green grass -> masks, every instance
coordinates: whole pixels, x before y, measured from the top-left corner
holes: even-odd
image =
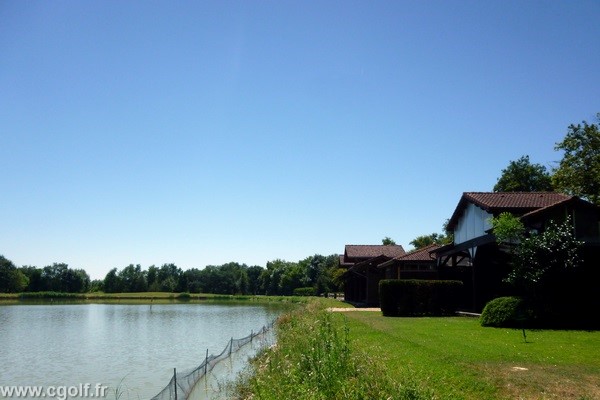
[[[270,399],[274,400],[287,399],[307,400],[318,399],[328,400],[371,399],[432,400],[432,395],[425,389],[419,388],[409,376],[394,380],[386,372],[385,366],[374,357],[353,348],[347,326],[340,324],[339,315],[324,311],[327,301],[313,301],[308,304],[285,314],[278,319],[277,328],[277,345],[265,351],[253,361],[251,370],[239,380],[237,387],[237,398]]]
[[[394,379],[403,379],[407,376],[415,377],[424,386],[432,389],[438,399],[510,399],[514,398],[535,399],[599,399],[600,393],[600,332],[574,331],[528,330],[526,343],[520,329],[482,328],[477,319],[459,317],[441,318],[385,318],[378,312],[352,312],[345,313],[353,345],[381,360]]]

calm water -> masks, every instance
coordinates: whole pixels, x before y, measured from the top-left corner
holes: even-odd
[[[219,354],[231,337],[240,338],[260,329],[282,312],[281,308],[251,305],[226,305],[187,303],[142,305],[106,304],[25,305],[0,306],[0,385],[76,386],[81,383],[102,384],[115,389],[123,379],[122,387],[128,391],[121,399],[147,399],[155,395],[168,383],[174,368],[185,370],[200,364],[208,351],[213,354]],[[108,398],[115,398],[112,392]]]

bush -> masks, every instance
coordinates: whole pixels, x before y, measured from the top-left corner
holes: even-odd
[[[382,280],[379,287],[380,293],[380,304],[382,312],[384,316],[410,316],[433,315],[448,315],[453,314],[456,310],[462,295],[463,285],[462,281],[442,280]]]
[[[316,291],[314,287],[300,287],[302,288],[297,288],[293,290],[293,295],[296,296],[314,296],[316,295]]]
[[[24,292],[19,295],[19,299],[67,299],[65,300],[74,299],[85,299],[86,297],[84,294],[76,293],[57,292],[49,291],[43,292]]]
[[[188,301],[192,298],[191,297],[190,293],[186,292],[181,292],[177,297],[178,300],[187,301]]]
[[[482,326],[493,327],[506,327],[521,328],[525,326],[530,318],[528,318],[528,314],[523,299],[516,297],[499,297],[487,303],[481,315],[480,322]]]

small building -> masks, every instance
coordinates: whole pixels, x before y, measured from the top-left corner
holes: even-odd
[[[344,274],[345,280],[345,301],[363,305],[379,305],[379,281],[385,277],[385,271],[377,267],[382,263],[405,254],[407,254],[401,245],[346,245],[344,255],[340,257],[340,267],[347,269]]]

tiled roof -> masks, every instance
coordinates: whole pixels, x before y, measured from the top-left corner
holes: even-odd
[[[440,245],[436,244],[432,244],[422,248],[413,250],[409,252],[402,256],[395,258],[395,260],[404,261],[431,261],[435,260],[435,257],[432,258],[429,253],[441,247]]]
[[[550,192],[465,192],[462,197],[466,199],[480,207],[487,210],[498,209],[508,209],[512,208],[525,209],[535,209],[549,206],[554,204],[571,198],[572,196],[560,193]]]
[[[398,257],[403,255],[406,253],[401,245],[345,245],[345,253],[346,257],[351,258],[373,258],[382,255],[392,258]]]
[[[495,214],[506,211],[518,214],[524,214],[539,209],[555,205],[570,199],[574,196],[553,192],[464,192],[452,216],[449,221],[448,226],[451,229],[455,226],[468,203],[472,203],[490,213]]]

